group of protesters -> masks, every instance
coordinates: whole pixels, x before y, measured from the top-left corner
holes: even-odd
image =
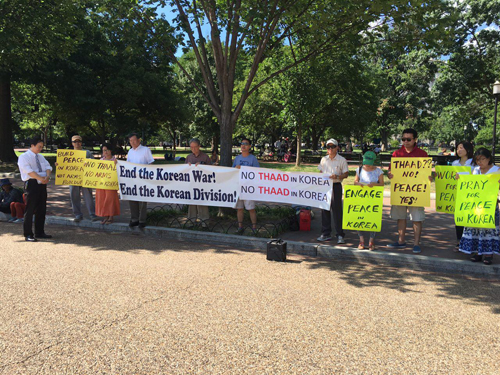
[[[342,180],[348,177],[348,163],[338,152],[338,142],[334,139],[329,139],[326,143],[327,155],[323,157],[318,168],[321,172],[329,174],[333,187],[330,211],[322,210],[322,234],[316,239],[321,242],[332,240],[331,233],[331,222],[332,214],[335,218],[335,224],[337,243],[341,244],[345,243],[345,234],[342,228],[343,217],[342,196]],[[487,265],[491,264],[494,253],[500,254],[500,243],[499,212],[497,204],[495,212],[495,229],[475,228],[456,226],[457,243],[454,251],[474,255],[469,259],[474,262],[483,262]],[[407,217],[412,221],[414,234],[413,253],[418,254],[422,252],[420,243],[425,213],[424,207],[392,205],[390,215],[393,220],[397,220],[398,240],[386,246],[392,249],[403,249],[407,247],[406,239]],[[453,162],[452,166],[467,166],[471,168],[471,175],[481,175],[498,173],[499,169],[494,163],[493,157],[490,151],[484,148],[479,148],[475,153],[471,143],[463,141],[456,146],[456,154],[458,159]],[[369,187],[384,186],[384,175],[382,169],[374,166],[376,155],[373,151],[366,151],[363,156],[362,166],[357,169],[354,184]],[[393,152],[392,157],[428,157],[428,154],[417,146],[418,134],[414,129],[404,129],[402,136],[403,144],[401,148]],[[368,250],[375,250],[375,232],[366,232],[358,231],[359,241],[358,249],[366,249],[365,235],[369,236]],[[394,177],[389,169],[388,176],[390,180]],[[461,178],[457,173],[456,179]]]
[[[26,241],[35,242],[41,238],[47,239],[53,237],[45,233],[44,227],[45,223],[47,196],[47,184],[51,179],[52,168],[41,153],[44,145],[43,140],[39,138],[33,138],[29,149],[19,157],[18,164],[24,186],[24,194],[19,190],[13,187],[11,182],[7,179],[1,179],[0,208],[1,212],[12,214],[9,222],[24,222],[24,236]],[[114,220],[114,216],[120,215],[120,205],[117,190],[96,189],[95,202],[92,189],[79,186],[69,185],[71,205],[74,216],[73,221],[78,223],[84,219],[81,204],[82,196],[91,221],[98,221],[102,218],[101,224],[111,224]],[[152,164],[154,160],[151,150],[141,144],[141,138],[134,132],[128,137],[131,147],[127,155],[127,161],[136,164]],[[238,200],[236,206],[238,222],[237,234],[242,234],[244,230],[243,222],[245,209],[249,212],[252,225],[252,232],[257,233],[257,216],[255,208],[255,202],[248,200]],[[129,204],[131,215],[129,226],[134,227],[145,228],[147,219],[147,202],[129,200]],[[256,157],[250,153],[251,141],[244,137],[241,142],[241,154],[234,159],[233,167],[238,169],[242,166],[259,167],[259,163]],[[200,164],[209,165],[214,163],[213,159],[201,151],[201,145],[199,139],[193,138],[189,143],[192,153],[186,158],[185,163],[196,166]],[[209,215],[208,206],[190,205],[188,209],[188,218],[192,221],[200,220],[203,227],[207,226]],[[103,144],[102,149],[102,155],[101,160],[116,161],[109,144]],[[74,135],[71,140],[74,150],[82,151],[82,136]],[[86,158],[93,159],[93,154],[87,149]],[[33,233],[33,215],[35,219],[35,229]]]
[[[44,230],[47,195],[47,184],[51,178],[52,167],[42,155],[43,141],[38,137],[31,141],[30,149],[20,156],[18,163],[24,185],[24,194],[14,188],[8,179],[1,179],[0,211],[12,214],[10,221],[23,223],[25,241],[34,242],[41,238],[51,238]],[[343,193],[342,182],[348,175],[349,169],[346,159],[339,154],[339,143],[334,139],[326,140],[327,155],[322,158],[318,167],[321,173],[328,174],[332,185],[332,193],[330,210],[322,210],[322,225],[321,234],[316,240],[323,242],[332,240],[332,215],[338,244],[345,244],[345,233],[342,227],[343,206],[342,197]],[[78,186],[69,186],[71,203],[75,223],[83,219],[81,200],[82,195],[91,221],[102,220],[100,224],[110,224],[120,213],[120,205],[117,191],[96,189],[94,204],[92,189]],[[482,261],[486,264],[491,264],[493,253],[500,253],[499,211],[497,206],[495,217],[495,229],[467,228],[456,226],[457,245],[454,250],[473,255],[471,261]],[[393,249],[403,249],[407,247],[406,239],[407,217],[412,221],[414,234],[413,253],[417,254],[421,253],[420,241],[425,214],[424,207],[392,205],[390,217],[397,221],[398,240],[386,246]],[[487,149],[481,148],[474,153],[472,144],[468,142],[460,142],[456,148],[457,159],[452,165],[457,166],[470,166],[472,175],[497,173],[499,169],[493,162],[493,157]],[[381,168],[375,166],[376,154],[372,151],[365,151],[362,164],[357,170],[354,184],[371,188],[375,186],[384,186],[384,174]],[[402,136],[403,147],[393,152],[392,157],[428,157],[427,153],[417,146],[418,136],[414,129],[404,129]],[[127,161],[136,164],[152,164],[154,160],[151,150],[142,144],[139,136],[134,133],[129,136],[131,148],[127,155]],[[249,212],[253,233],[257,232],[257,217],[254,200],[239,200],[236,204],[239,234],[244,232],[243,218],[245,209]],[[142,228],[146,227],[147,213],[147,202],[129,200],[131,216],[129,226]],[[242,166],[259,167],[259,162],[251,152],[251,141],[244,137],[241,141],[241,154],[234,159],[233,167],[238,169]],[[191,154],[187,156],[185,163],[191,165],[212,165],[212,158],[201,151],[201,145],[199,139],[193,138],[189,143]],[[203,226],[207,225],[209,214],[208,206],[198,205],[189,205],[187,218],[193,221],[200,220]],[[358,231],[359,241],[358,249],[375,250],[375,232]],[[105,143],[102,147],[102,160],[115,161],[111,145]],[[72,137],[73,149],[82,151],[82,139],[78,134]],[[92,152],[87,151],[86,158],[93,158]],[[394,178],[389,168],[388,179]],[[35,216],[35,230],[33,231],[33,216]],[[368,236],[368,245],[364,240]]]

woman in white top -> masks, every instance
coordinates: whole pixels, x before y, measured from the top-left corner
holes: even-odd
[[[383,171],[379,168],[374,165],[376,154],[372,151],[367,151],[363,156],[363,162],[362,167],[359,167],[356,171],[356,175],[354,185],[365,186],[371,188],[375,186],[384,186],[384,178]],[[364,234],[366,232],[358,231],[358,235],[360,239],[360,242],[357,249],[365,249]],[[369,246],[369,250],[375,250],[374,241],[376,232],[370,232]]]
[[[469,260],[476,262],[483,260],[484,264],[490,265],[492,262],[493,253],[500,253],[500,230],[499,226],[500,216],[497,204],[495,211],[495,229],[465,227],[462,237],[459,244],[459,251],[466,253],[475,255]],[[476,166],[473,170],[473,174],[477,175],[482,174],[489,174],[498,173],[500,168],[493,164],[493,159],[490,151],[484,148],[479,148],[474,155],[474,159]]]
[[[472,166],[473,164],[473,157],[474,153],[472,144],[468,142],[464,141],[461,141],[457,146],[456,153],[459,158],[452,163],[452,166]]]
[[[459,158],[452,163],[452,166],[471,166],[471,173],[474,166],[473,158],[474,154],[473,146],[470,142],[462,141],[457,146],[456,150],[456,154]],[[454,251],[458,253],[459,244],[463,234],[464,228],[463,226],[459,226],[455,225],[456,231],[457,243],[456,247]]]

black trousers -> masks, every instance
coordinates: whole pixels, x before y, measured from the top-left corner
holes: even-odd
[[[463,226],[456,226],[456,233],[457,241],[461,241],[460,240],[463,234],[464,228]]]
[[[335,223],[336,237],[340,236],[344,237],[345,234],[342,228],[343,213],[342,198],[342,183],[334,183],[333,187],[330,211],[322,210],[322,234],[325,236],[330,236],[331,232],[331,225],[332,213],[335,219]]]
[[[47,190],[47,184],[38,184],[37,179],[31,179],[25,182],[26,208],[24,216],[24,237],[33,236],[32,223],[33,225],[33,215],[35,215],[35,236],[43,234],[46,214]]]

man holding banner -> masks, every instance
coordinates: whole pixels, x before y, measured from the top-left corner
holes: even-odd
[[[347,162],[345,158],[338,154],[338,142],[334,139],[329,139],[326,143],[327,155],[322,158],[318,168],[321,173],[325,173],[329,175],[333,186],[332,197],[330,206],[330,210],[322,210],[322,235],[316,239],[321,242],[331,240],[331,218],[332,214],[335,215],[335,226],[338,245],[346,243],[344,239],[345,235],[342,227],[343,219],[342,194],[342,180],[348,177],[348,173],[349,171]]]
[[[257,216],[255,208],[255,202],[251,200],[244,200],[238,199],[237,203],[235,207],[237,210],[238,227],[237,234],[243,234],[244,230],[243,222],[244,216],[244,209],[246,209],[249,213],[252,224],[252,230],[255,234],[257,231]],[[250,154],[251,142],[248,138],[243,138],[241,142],[241,154],[236,157],[233,162],[233,168],[239,169],[243,166],[260,168],[260,165],[256,157],[252,154]]]
[[[391,209],[391,218],[397,220],[399,238],[397,242],[387,245],[390,248],[402,249],[406,247],[405,237],[406,233],[407,217],[408,212],[413,225],[414,235],[414,242],[413,253],[417,254],[421,252],[420,244],[420,240],[422,229],[422,225],[425,218],[425,211],[424,207],[410,206],[401,206],[392,204]],[[408,128],[403,131],[402,138],[403,146],[399,149],[393,152],[392,157],[395,158],[415,158],[428,157],[428,154],[423,150],[417,147],[418,135],[415,129]],[[393,175],[390,170],[388,174],[389,179],[393,179]]]
[[[211,165],[211,160],[209,156],[200,150],[200,141],[196,138],[192,138],[189,143],[192,153],[186,157],[185,164],[189,164],[191,166],[193,163],[196,166],[200,164],[205,165]],[[207,222],[209,219],[209,210],[208,206],[200,205],[188,205],[188,219],[196,221],[197,217],[201,220],[201,224],[203,228],[207,228]]]
[[[91,221],[97,221],[98,219],[95,213],[95,206],[93,198],[93,193],[91,188],[86,188],[79,186],[69,185],[71,203],[73,212],[75,217],[73,222],[80,222],[83,218],[83,214],[81,208],[81,194],[83,196],[87,210],[90,216]],[[82,137],[78,135],[74,135],[72,138],[72,142],[74,150],[81,151],[83,150]],[[86,149],[86,159],[93,159],[93,153]]]
[[[141,140],[136,133],[132,133],[129,137],[129,141],[132,148],[129,151],[127,155],[127,161],[132,163],[141,164],[150,164],[155,161],[149,148],[141,145]],[[129,225],[131,227],[139,226],[139,228],[143,228],[146,226],[147,214],[147,202],[129,200],[129,204],[131,212],[131,219]]]

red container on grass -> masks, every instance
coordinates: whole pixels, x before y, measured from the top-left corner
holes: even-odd
[[[311,229],[311,210],[307,209],[302,209],[300,210],[299,219],[299,225],[300,231],[310,231]]]

